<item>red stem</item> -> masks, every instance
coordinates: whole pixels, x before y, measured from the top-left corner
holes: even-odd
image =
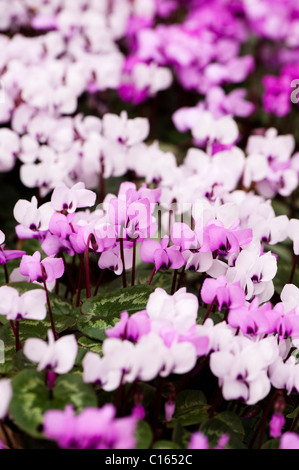
[[[132,273],[131,282],[131,286],[134,286],[135,284],[135,273],[136,255],[136,244],[137,240],[135,238],[133,241],[133,256]]]
[[[215,296],[210,305],[211,306],[209,306],[204,318],[203,323],[203,325],[209,316],[211,312],[215,302],[217,298],[216,296]]]
[[[123,283],[123,287],[126,288],[127,286],[126,278],[125,265],[124,253],[123,238],[121,233],[120,244],[120,251],[121,257],[123,268],[122,275]]]
[[[86,294],[87,298],[90,298],[91,296],[90,280],[89,261],[89,246],[91,239],[93,235],[91,232],[88,237],[87,242],[85,257],[85,266],[86,284]]]
[[[151,285],[152,280],[156,271],[155,265],[154,267],[148,282],[148,285]]]
[[[51,325],[52,330],[54,337],[57,341],[58,338],[58,335],[56,331],[55,326],[53,315],[51,307],[49,295],[46,283],[46,275],[45,270],[43,265],[41,263],[41,269],[43,282],[46,294],[47,303],[48,307]]]

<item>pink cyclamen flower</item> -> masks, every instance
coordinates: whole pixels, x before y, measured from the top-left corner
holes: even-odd
[[[51,282],[63,276],[64,270],[64,263],[62,258],[58,258],[48,257],[41,260],[41,253],[37,250],[32,256],[28,255],[23,255],[20,265],[20,273],[25,276],[29,276],[31,282],[35,281],[42,282],[45,276],[46,282]]]
[[[150,320],[146,312],[147,311],[141,311],[134,314],[129,317],[129,315],[127,311],[120,313],[120,321],[111,329],[106,330],[107,336],[111,338],[121,338],[130,340],[134,341],[138,341],[141,336],[148,333],[151,329]]]
[[[217,299],[219,306],[220,311],[223,307],[230,308],[234,308],[243,307],[246,301],[244,290],[241,288],[239,283],[235,283],[229,284],[225,276],[220,276],[216,279],[208,278],[204,280],[201,290],[201,297],[203,301],[208,305],[212,303],[215,298]]]
[[[129,449],[134,448],[136,443],[135,434],[136,426],[139,419],[138,414],[134,409],[132,415],[120,418],[116,418],[116,408],[111,404],[107,404],[100,408],[87,407],[76,416],[73,406],[67,405],[64,411],[60,410],[50,410],[45,413],[43,425],[45,436],[49,439],[56,441],[60,448],[85,449]]]
[[[166,234],[163,238],[160,243],[155,240],[144,240],[141,245],[140,250],[140,255],[143,262],[148,263],[154,263],[156,272],[160,269],[178,269],[184,265],[185,261],[180,250],[179,246],[171,245],[173,246],[168,247],[169,238]]]
[[[54,190],[51,199],[51,205],[54,210],[59,211],[66,211],[70,213],[75,212],[77,208],[90,207],[94,205],[96,200],[96,195],[93,191],[86,189],[84,183],[80,182],[69,188],[63,183],[59,184]]]
[[[198,431],[192,434],[191,437],[189,444],[188,449],[205,449],[205,450],[210,448],[208,438],[202,433]],[[218,443],[214,449],[224,449],[229,440],[229,435],[225,434],[224,434],[219,438]]]
[[[0,230],[0,264],[6,264],[8,260],[19,258],[20,258],[27,253],[26,252],[21,250],[6,250],[4,249],[5,245],[3,244],[5,240],[5,236],[3,232]]]
[[[272,415],[269,425],[270,423],[270,436],[274,438],[277,438],[281,436],[282,432],[282,427],[284,426],[285,422],[286,421],[284,416],[280,413],[275,413]]]
[[[55,341],[52,330],[48,330],[48,344],[44,341],[38,338],[30,338],[26,340],[23,351],[25,356],[30,360],[38,363],[38,370],[49,369],[58,374],[64,374],[68,372],[73,368],[76,358],[78,350],[78,347],[76,339],[74,335],[66,335]]]
[[[287,432],[281,435],[280,444],[279,448],[282,449],[299,449],[299,435],[293,432]]]

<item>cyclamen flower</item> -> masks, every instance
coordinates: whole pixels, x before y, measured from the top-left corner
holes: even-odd
[[[169,347],[166,346],[162,338],[155,332],[144,334],[134,346],[130,341],[113,338],[104,339],[103,346],[103,358],[92,352],[88,352],[83,359],[83,378],[84,382],[89,383],[99,382],[105,391],[111,391],[117,389],[120,383],[131,383],[137,379],[144,381],[148,381],[152,380],[159,375],[166,378],[170,373],[179,374],[183,374],[193,369],[196,363],[197,355],[195,346],[190,341],[183,341],[181,342],[173,341]]]
[[[23,255],[20,265],[20,273],[25,276],[29,276],[31,282],[36,281],[41,282],[45,279],[47,282],[51,282],[59,278],[63,275],[64,271],[64,263],[62,258],[56,258],[48,257],[41,260],[41,253],[37,250],[32,256],[28,255]]]
[[[57,185],[53,192],[51,199],[51,206],[54,210],[59,211],[66,211],[70,213],[75,212],[77,208],[90,207],[94,205],[96,200],[96,195],[93,191],[86,189],[84,183],[80,182],[69,188],[63,183]]]
[[[184,265],[185,261],[179,247],[174,245],[168,247],[169,237],[165,235],[160,243],[155,240],[144,240],[141,245],[140,250],[140,255],[143,262],[148,263],[154,263],[156,272],[160,269],[167,269],[169,268],[174,269],[178,269]]]
[[[70,335],[64,336],[55,341],[52,330],[48,330],[48,344],[44,341],[38,338],[30,338],[26,340],[23,350],[24,354],[30,361],[38,363],[38,367],[37,370],[49,369],[58,374],[64,374],[69,372],[73,367],[77,356],[78,348],[77,342],[74,335]]]
[[[222,389],[222,393],[225,400],[232,400],[242,398],[246,404],[254,404],[267,396],[271,388],[271,383],[268,374],[268,367],[275,363],[279,353],[277,343],[274,337],[265,338],[256,343],[245,337],[235,336],[230,343],[225,344],[221,350],[213,352],[210,357],[210,367],[212,372],[219,380],[219,384]]]
[[[274,438],[277,438],[281,436],[282,432],[283,431],[281,431],[286,421],[284,416],[280,413],[274,413],[271,418],[270,423],[270,436]]]
[[[299,449],[299,436],[297,433],[293,432],[287,432],[283,434],[282,434],[279,447],[281,449]]]
[[[189,441],[188,449],[209,449],[209,442],[207,437],[202,433],[198,431],[196,431],[191,435],[190,442]],[[229,435],[224,434],[219,438],[218,443],[214,449],[224,449],[230,438]]]
[[[19,293],[15,288],[8,286],[2,286],[0,289],[0,315],[5,315],[8,320],[22,320],[26,319],[33,320],[44,320],[47,314],[46,301],[46,292],[42,289],[35,289],[28,291],[21,295]]]
[[[131,340],[135,342],[139,340],[142,335],[149,333],[151,326],[150,320],[146,312],[147,311],[141,311],[129,316],[128,312],[125,311],[120,314],[120,321],[112,328],[105,331],[107,336],[111,338],[119,338]]]
[[[42,205],[38,208],[37,198],[33,196],[30,202],[26,200],[20,199],[16,204],[13,211],[15,219],[24,227],[29,229],[34,232],[39,231],[46,231],[49,227],[49,223],[54,211],[50,203],[46,203]]]
[[[136,443],[135,434],[136,426],[139,418],[134,409],[131,416],[116,418],[116,408],[111,404],[107,404],[100,408],[94,408],[88,407],[76,415],[72,406],[67,405],[64,411],[60,410],[49,410],[44,414],[43,427],[44,435],[49,439],[56,441],[59,447],[73,449],[129,449],[134,448]]]
[[[125,145],[129,147],[137,144],[145,140],[149,133],[149,123],[146,118],[142,118],[128,119],[127,111],[124,111],[118,116],[114,114],[106,113],[103,118],[103,132],[105,137],[111,141],[115,141]]]
[[[3,232],[0,229],[0,264],[6,264],[8,260],[19,258],[26,254],[26,252],[21,250],[6,250],[4,249],[5,245],[3,244],[5,240],[5,236]]]
[[[210,279],[208,278],[204,280],[201,290],[201,297],[204,302],[208,305],[212,303],[214,299],[217,299],[219,306],[219,310],[222,310],[223,306],[227,308],[235,309],[239,307],[243,307],[246,301],[244,290],[240,287],[240,283],[235,283],[229,284],[225,276],[220,276],[216,279]]]

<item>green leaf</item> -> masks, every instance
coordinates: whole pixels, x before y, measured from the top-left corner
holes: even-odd
[[[51,329],[51,323],[49,319],[41,321],[37,322],[38,321],[29,320],[23,321],[20,325],[20,340],[24,342],[27,338],[32,337],[37,337],[46,340],[48,330]],[[54,317],[55,326],[56,332],[60,333],[66,330],[75,324],[75,320],[69,317],[64,317],[62,316],[58,319]]]
[[[81,336],[78,340],[78,344],[82,346],[84,348],[89,350],[90,351],[97,353],[101,355],[102,353],[102,343],[89,338],[85,336]]]
[[[206,435],[209,441],[210,448],[214,448],[217,444],[220,437],[224,434],[229,434],[229,440],[226,446],[227,449],[245,449],[246,447],[240,438],[241,436],[236,433],[233,429],[237,427],[235,423],[232,427],[222,420],[215,417],[204,422],[200,427],[200,431]]]
[[[72,404],[75,408],[77,412],[81,412],[85,407],[97,407],[97,399],[96,394],[92,385],[84,383],[80,374],[74,373],[70,373],[58,377],[56,380],[54,389],[53,390],[53,399],[52,408],[64,409],[67,404]]]
[[[84,315],[80,316],[77,322],[78,329],[85,335],[93,339],[100,340],[104,340],[106,336],[105,330],[114,327],[117,322],[119,321],[121,312],[126,311],[133,313],[145,309],[150,293],[155,289],[150,286],[134,286],[108,293],[104,295],[98,295],[85,301],[82,306],[82,311]]]
[[[0,339],[4,344],[4,362],[0,363],[0,374],[11,375],[14,370],[15,370],[14,365],[14,357],[16,353],[15,338],[10,324],[6,323],[5,325],[0,326]],[[2,317],[1,320],[2,322]]]
[[[43,423],[43,415],[51,406],[49,391],[45,384],[44,374],[40,373],[35,370],[23,370],[15,376],[12,380],[13,396],[10,404],[9,411],[10,416],[19,428],[23,430],[33,437],[43,437],[41,432],[38,428]]]
[[[121,312],[126,311],[133,313],[145,308],[150,294],[155,288],[151,286],[132,286],[122,289],[115,290],[104,295],[98,295],[87,300],[82,304],[82,313],[92,316],[92,315],[104,318],[111,317],[119,317]]]
[[[171,441],[165,440],[161,440],[156,442],[155,442],[152,448],[155,449],[181,449],[181,447],[176,443]]]
[[[191,434],[192,433],[188,431],[181,425],[180,421],[178,421],[175,426],[173,430],[172,437],[172,441],[174,442],[182,448],[187,448],[190,440]]]
[[[279,447],[280,439],[278,438],[274,439],[271,439],[267,441],[263,444],[261,448],[264,449],[279,449]]]
[[[234,413],[229,411],[225,411],[217,414],[217,419],[221,420],[223,422],[228,425],[229,428],[242,439],[243,439],[245,433],[242,421],[239,416],[238,416]]]
[[[105,331],[114,327],[117,322],[119,321],[119,317],[113,318],[103,319],[95,316],[89,317],[91,316],[84,316],[78,320],[77,324],[79,331],[90,338],[102,341],[107,337]]]
[[[207,412],[209,407],[206,403],[205,395],[200,391],[192,390],[186,390],[179,393],[176,399],[176,409],[173,417],[171,421],[167,426],[173,428],[179,421],[182,426],[187,426],[191,425],[198,424],[206,420],[208,416]]]
[[[140,420],[137,425],[135,433],[135,437],[137,442],[135,448],[138,449],[147,449],[149,448],[152,441],[153,435],[150,425],[145,421],[144,420]]]
[[[151,283],[150,287],[153,288],[159,287],[170,293],[172,284],[173,275],[173,271],[169,271],[161,272],[158,271],[154,276]],[[152,273],[152,269],[137,268],[135,278],[135,286],[146,286]],[[119,276],[111,282],[106,288],[107,292],[112,292],[116,289],[122,289],[122,278]]]

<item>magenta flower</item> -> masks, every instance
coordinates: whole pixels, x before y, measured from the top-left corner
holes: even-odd
[[[245,245],[251,242],[252,238],[252,229],[233,230],[225,228],[221,222],[217,221],[217,224],[213,221],[205,227],[205,231],[208,237],[209,243],[209,247],[213,253],[216,249],[220,253],[226,254],[227,253],[237,253],[241,246]]]
[[[163,238],[160,243],[155,240],[144,240],[141,245],[140,250],[140,255],[143,262],[148,263],[155,263],[156,272],[160,269],[178,269],[184,265],[185,261],[180,250],[179,246],[172,245],[168,248],[169,238],[166,234]]]
[[[208,278],[204,280],[201,290],[201,297],[203,301],[208,305],[212,303],[214,299],[217,299],[220,311],[224,307],[234,309],[244,306],[246,300],[244,290],[240,287],[240,283],[235,283],[229,284],[225,276],[220,276],[216,279]]]
[[[276,438],[280,437],[282,433],[282,429],[286,421],[284,416],[280,413],[274,413],[271,418],[269,425],[270,425],[270,436],[274,438]]]
[[[116,410],[112,404],[107,404],[100,408],[86,408],[76,416],[75,411],[69,404],[64,411],[58,410],[50,410],[45,413],[43,425],[45,436],[49,439],[56,441],[60,448],[83,449],[133,449],[136,443],[135,436],[135,431],[138,420],[137,414],[133,411],[131,416],[116,418]]]
[[[188,449],[205,449],[205,450],[210,448],[208,438],[202,433],[198,431],[195,431],[191,436],[190,443],[189,441]],[[230,438],[228,434],[224,434],[219,438],[218,443],[214,449],[224,449]]]
[[[0,264],[6,264],[8,260],[19,258],[20,258],[27,253],[26,252],[21,250],[6,250],[4,249],[5,245],[3,244],[5,240],[5,236],[3,232],[0,230]]]
[[[20,273],[25,276],[29,276],[31,282],[36,281],[41,282],[45,279],[47,282],[51,282],[59,278],[63,275],[64,271],[64,263],[62,258],[56,258],[48,257],[41,260],[41,253],[37,250],[32,256],[28,255],[23,255],[20,265]]]
[[[119,338],[131,340],[134,342],[138,341],[140,337],[150,332],[151,327],[150,320],[146,312],[147,311],[141,311],[134,314],[129,317],[128,312],[122,312],[120,316],[120,321],[111,329],[106,330],[106,335],[111,338]]]
[[[299,449],[299,435],[293,432],[287,432],[281,435],[280,444],[279,448],[282,449]]]

